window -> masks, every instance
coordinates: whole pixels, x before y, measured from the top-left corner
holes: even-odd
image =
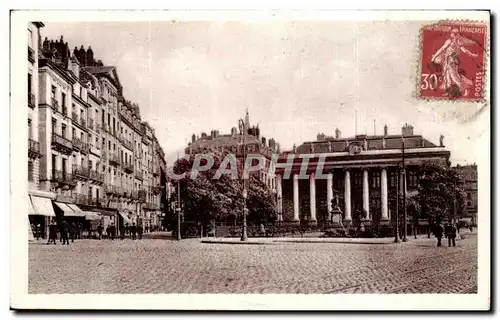
[[[108,141],[108,150],[111,151],[111,143],[112,142]]]
[[[64,177],[66,177],[67,171],[67,159],[63,158],[62,159],[62,173]]]
[[[34,181],[33,166],[33,161],[28,161],[28,181]]]
[[[66,106],[66,94],[64,93],[62,93],[62,103],[61,103],[63,110],[65,110]],[[66,112],[62,112],[64,113]]]
[[[31,119],[28,119],[28,138],[31,139],[32,137],[32,123]]]
[[[393,188],[397,187],[397,172],[390,172],[390,176],[389,183],[390,187]]]
[[[84,136],[83,131],[80,135],[81,140],[83,143],[84,139]]]
[[[28,94],[31,94],[32,92],[32,75],[30,74],[28,74]]]
[[[62,124],[61,127],[61,133],[62,137],[65,137],[66,139],[66,130],[67,128],[65,124]]]
[[[51,98],[54,99],[56,98],[56,88],[57,87],[53,86],[51,88]]]
[[[416,172],[414,171],[409,171],[408,174],[408,187],[413,188],[419,187],[418,186],[418,177]]]
[[[96,135],[95,142],[96,149],[97,148],[99,148],[99,139]],[[104,142],[103,143],[104,145]]]
[[[108,114],[108,126],[111,122],[111,117],[109,113]]]
[[[56,176],[55,175],[56,170],[57,166],[57,156],[54,154],[52,154],[52,177]]]
[[[74,127],[72,130],[72,138],[75,139],[76,139],[76,130]]]
[[[80,97],[83,98],[83,87],[80,87]]]
[[[84,119],[84,112],[81,108],[80,111],[80,119]]]
[[[93,168],[93,164],[91,160],[89,160],[88,163],[89,170],[92,170]]]
[[[116,151],[116,144],[113,144],[113,151]]]
[[[469,200],[469,202],[472,198],[471,193],[467,193],[467,200]]]

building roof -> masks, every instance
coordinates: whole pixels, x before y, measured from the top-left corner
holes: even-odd
[[[215,138],[211,136],[202,137],[198,139],[194,142],[190,144],[189,148],[195,149],[216,147],[223,146],[227,147],[236,146],[240,145],[242,143],[242,139],[241,135],[235,135],[227,134],[225,135],[220,135]],[[258,143],[262,143],[257,137],[247,134],[245,137],[245,144]]]
[[[402,135],[375,136],[359,135],[355,137],[333,139],[333,138],[320,141],[305,142],[296,148],[296,153],[312,153],[311,145],[314,153],[342,152],[347,151],[349,144],[356,141],[364,145],[365,139],[366,141],[367,150],[375,150],[398,149],[402,149]],[[405,148],[417,148],[436,147],[436,145],[420,135],[415,135],[411,136],[404,136],[405,142]],[[384,145],[384,139],[385,141],[385,148]]]

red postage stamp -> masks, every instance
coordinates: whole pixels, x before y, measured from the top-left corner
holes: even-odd
[[[421,29],[421,51],[419,89],[419,97],[427,99],[462,100],[468,101],[485,99],[485,86],[486,82],[485,75],[485,64],[488,28],[485,23],[471,23],[443,22],[437,24],[426,26]]]

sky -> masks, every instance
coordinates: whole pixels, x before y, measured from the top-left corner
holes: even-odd
[[[125,98],[139,104],[142,118],[152,125],[170,163],[187,145],[193,133],[198,135],[215,129],[228,134],[249,109],[251,124],[259,124],[261,135],[279,142],[283,150],[291,149],[294,144],[315,140],[318,133],[333,135],[336,128],[341,130],[343,138],[357,133],[382,134],[384,125],[388,126],[389,134],[400,134],[404,123],[412,124],[415,132],[438,145],[440,134],[444,135],[444,144],[451,152],[452,164],[475,163],[479,151],[477,140],[487,130],[483,125],[489,112],[477,113],[482,105],[471,103],[430,102],[415,98],[419,55],[419,29],[422,24],[417,21],[270,21],[236,22],[208,21],[98,22],[75,22],[67,23],[44,21],[45,27],[41,30],[42,38],[57,39],[62,35],[72,50],[76,46],[92,47],[95,59],[117,67]]]

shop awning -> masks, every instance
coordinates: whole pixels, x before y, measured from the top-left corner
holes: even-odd
[[[33,206],[36,215],[40,215],[52,217],[56,217],[53,209],[51,200],[49,198],[45,198],[34,196],[30,196]]]
[[[64,217],[84,217],[85,215],[82,210],[76,211],[75,211],[67,204],[66,203],[54,202],[64,213]]]
[[[95,212],[87,211],[83,211],[85,215],[85,219],[88,220],[101,220],[102,216],[99,214]]]
[[[29,196],[28,198],[28,215],[36,215],[35,209],[34,209],[32,201]]]
[[[125,224],[126,223],[127,223],[131,225],[133,223],[128,217],[126,213],[127,212],[118,211],[118,212],[123,219]]]

